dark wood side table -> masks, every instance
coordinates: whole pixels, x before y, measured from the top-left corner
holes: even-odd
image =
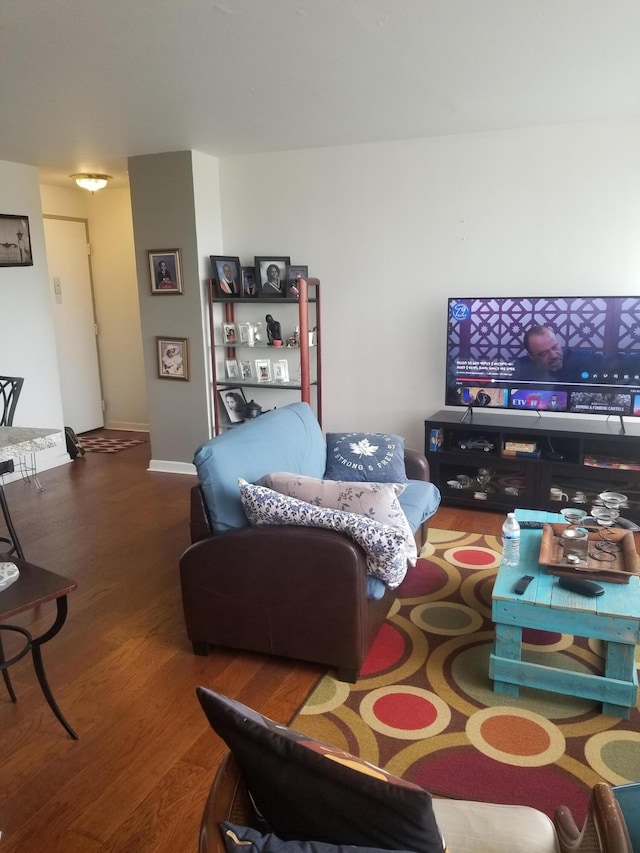
[[[0,561],[11,561],[18,567],[20,574],[15,582],[0,592],[0,666],[11,700],[16,702],[16,696],[9,677],[8,668],[31,651],[34,668],[42,691],[52,711],[73,740],[79,738],[61,712],[53,696],[46,677],[42,657],[41,647],[58,634],[64,624],[67,614],[67,595],[78,586],[75,581],[25,561],[0,554]],[[38,637],[33,637],[31,632],[19,626],[7,624],[6,620],[17,614],[52,600],[56,601],[57,610],[56,617],[50,628]],[[5,660],[1,639],[4,631],[18,633],[24,637],[25,643],[18,653]]]

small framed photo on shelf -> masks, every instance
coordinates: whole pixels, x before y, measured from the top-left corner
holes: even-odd
[[[288,270],[287,289],[286,295],[289,297],[298,298],[299,296],[299,292],[297,282],[297,277],[300,276],[306,279],[308,276],[308,266],[304,265],[291,265]]]
[[[156,337],[157,347],[158,373],[160,378],[172,379],[189,380],[188,338],[170,338]]]
[[[251,361],[240,361],[239,364],[240,378],[244,381],[248,381],[253,379],[253,373]]]
[[[27,266],[33,265],[29,223],[28,215],[20,215],[0,214],[0,267]]]
[[[256,272],[255,267],[243,266],[241,270],[242,284],[242,295],[246,298],[255,298],[258,294],[258,289],[256,281]]]
[[[227,359],[225,363],[226,367],[226,374],[228,379],[238,380],[240,376],[238,362],[236,359]]]
[[[278,256],[255,256],[255,273],[259,289],[259,296],[264,298],[285,297],[287,292],[288,270],[290,262],[290,257]]]
[[[279,360],[273,362],[273,381],[278,382],[289,382],[289,368],[288,361],[285,359]]]
[[[224,343],[228,345],[235,345],[237,342],[237,336],[236,327],[235,323],[223,323],[223,335]]]
[[[238,257],[228,256],[218,256],[212,255],[210,257],[212,268],[212,276],[215,286],[216,296],[220,298],[231,297],[239,297],[242,295],[241,278],[241,265]]]
[[[230,423],[239,423],[243,421],[246,404],[246,399],[244,393],[241,388],[234,387],[219,390],[218,393],[219,400],[226,415]]]
[[[172,250],[154,250],[148,252],[148,257],[150,273],[152,294],[181,294],[183,290],[180,257],[180,253],[178,249]]]
[[[251,323],[239,323],[237,326],[237,330],[238,342],[241,344],[249,344],[250,340],[250,329]]]
[[[256,376],[258,382],[272,382],[271,364],[270,359],[255,359]]]

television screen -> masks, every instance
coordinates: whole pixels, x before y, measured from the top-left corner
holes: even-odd
[[[446,405],[606,415],[640,416],[640,297],[595,297],[477,298],[449,298],[448,309]]]

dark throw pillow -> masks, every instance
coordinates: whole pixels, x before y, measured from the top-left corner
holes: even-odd
[[[443,853],[444,845],[434,817],[431,798],[428,792],[335,747],[325,744],[277,723],[236,701],[199,686],[197,696],[212,727],[230,748],[242,770],[256,807],[275,835],[284,840],[319,841],[335,844],[377,847],[393,850],[410,850],[416,853]]]
[[[327,447],[327,464],[324,479],[365,482],[379,482],[406,483],[407,479],[404,462],[404,439],[398,435],[377,433],[350,432],[352,433],[328,433],[326,437]]]

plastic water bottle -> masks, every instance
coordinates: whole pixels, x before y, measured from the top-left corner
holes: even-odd
[[[507,515],[502,527],[503,555],[502,561],[504,565],[513,566],[518,566],[520,559],[520,525],[512,512]]]

